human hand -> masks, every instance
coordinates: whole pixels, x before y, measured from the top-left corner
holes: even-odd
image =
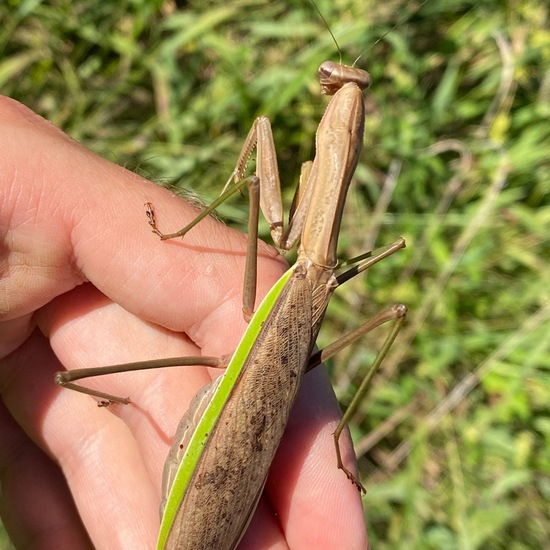
[[[161,243],[147,228],[144,203],[153,202],[161,229],[173,230],[184,225],[197,214],[188,204],[142,178],[94,155],[15,101],[0,96],[0,220],[2,239],[0,287],[0,386],[4,405],[0,409],[0,512],[16,546],[38,548],[152,549],[158,532],[162,468],[174,429],[197,389],[218,375],[207,368],[188,367],[114,375],[85,381],[85,385],[132,399],[132,405],[98,408],[95,399],[54,386],[54,371],[174,356],[228,354],[234,349],[245,327],[241,310],[241,292],[245,254],[245,237],[211,219],[204,220],[183,239]],[[319,369],[307,375],[285,437],[273,465],[263,498],[241,548],[313,548],[362,548],[366,546],[361,503],[357,490],[336,467],[331,435],[340,415],[325,373]],[[262,297],[286,267],[272,247],[260,246],[258,294]],[[351,453],[348,440],[345,455],[349,464]]]

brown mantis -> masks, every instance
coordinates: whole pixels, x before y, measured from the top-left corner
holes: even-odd
[[[321,65],[319,72],[323,93],[334,94],[317,131],[315,161],[304,166],[290,225],[283,231],[282,210],[274,146],[269,123],[265,118],[257,119],[247,138],[232,177],[236,182],[208,209],[187,227],[175,233],[163,234],[158,230],[153,212],[148,208],[149,219],[155,233],[165,239],[182,236],[222,200],[248,182],[251,193],[251,225],[257,224],[258,202],[271,226],[274,242],[285,250],[299,240],[298,260],[273,287],[255,313],[223,376],[209,389],[199,393],[181,425],[165,468],[164,480],[167,486],[158,549],[234,549],[242,537],[259,499],[270,465],[286,425],[304,373],[362,334],[392,319],[397,320],[362,387],[367,385],[397,334],[406,312],[402,304],[385,310],[340,342],[311,359],[311,353],[330,297],[338,285],[404,246],[404,241],[400,240],[340,276],[335,276],[337,240],[347,191],[357,164],[363,138],[364,114],[362,91],[371,82],[367,72],[330,62]],[[121,366],[110,368],[59,373],[57,382],[77,388],[69,382],[98,373],[116,372]],[[246,278],[243,302],[245,315],[250,317],[255,293],[253,276]],[[337,440],[345,424],[345,418],[334,433],[338,465],[359,489],[360,484],[342,462]],[[244,165],[257,145],[257,177],[243,179]],[[198,364],[197,358],[179,358],[162,364]],[[220,359],[203,357],[200,364],[220,366]],[[249,257],[254,258],[255,234],[250,237]],[[109,401],[121,401],[112,396],[100,394]],[[137,366],[151,369],[151,361]],[[262,185],[262,195],[258,197],[258,185]]]

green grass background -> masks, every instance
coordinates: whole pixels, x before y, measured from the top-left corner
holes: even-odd
[[[344,259],[405,236],[408,248],[342,288],[332,303],[320,338],[325,344],[388,304],[403,302],[411,308],[408,321],[352,425],[364,483],[369,487],[365,503],[372,548],[519,549],[550,547],[550,290],[550,27],[547,3],[541,0],[483,1],[317,0],[349,64],[362,53],[358,65],[370,71],[374,81],[366,96],[367,112],[365,146],[345,215],[340,243]],[[97,153],[160,182],[191,189],[208,203],[226,180],[253,119],[261,113],[271,117],[288,202],[301,164],[312,156],[314,132],[327,101],[320,95],[315,70],[324,59],[339,60],[332,39],[307,1],[205,1],[7,0],[0,4],[0,91],[25,103]],[[331,363],[335,387],[345,405],[386,333],[381,329]],[[220,210],[235,226],[246,220],[246,204],[236,201]]]

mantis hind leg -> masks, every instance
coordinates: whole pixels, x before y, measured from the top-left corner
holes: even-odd
[[[366,493],[366,489],[349,469],[344,466],[341,454],[339,440],[341,433],[349,420],[355,413],[369,386],[402,327],[408,310],[402,303],[383,310],[358,328],[344,336],[332,344],[312,355],[307,370],[311,370],[341,350],[347,347],[364,335],[381,325],[393,320],[395,323],[365,377],[333,434],[335,444],[338,468],[342,470],[354,485],[362,492]]]
[[[60,371],[55,374],[55,383],[63,387],[89,395],[100,398],[99,406],[107,406],[114,403],[125,404],[130,404],[130,399],[117,396],[105,393],[82,386],[73,383],[74,381],[91,377],[131,371],[142,370],[165,367],[198,365],[216,368],[225,368],[228,363],[228,357],[194,356],[189,356],[136,362],[110,366],[78,369],[74,369],[69,371]]]

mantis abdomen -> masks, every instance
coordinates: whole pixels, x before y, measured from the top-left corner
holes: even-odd
[[[204,446],[200,460],[192,476],[171,528],[169,539],[178,542],[170,549],[217,549],[234,548],[244,533],[243,519],[250,521],[265,483],[268,469],[282,437],[316,338],[320,320],[312,319],[312,285],[301,270],[295,269],[290,280],[282,291],[246,359],[228,400]],[[212,524],[212,514],[218,518],[215,529],[205,529],[205,525]]]

